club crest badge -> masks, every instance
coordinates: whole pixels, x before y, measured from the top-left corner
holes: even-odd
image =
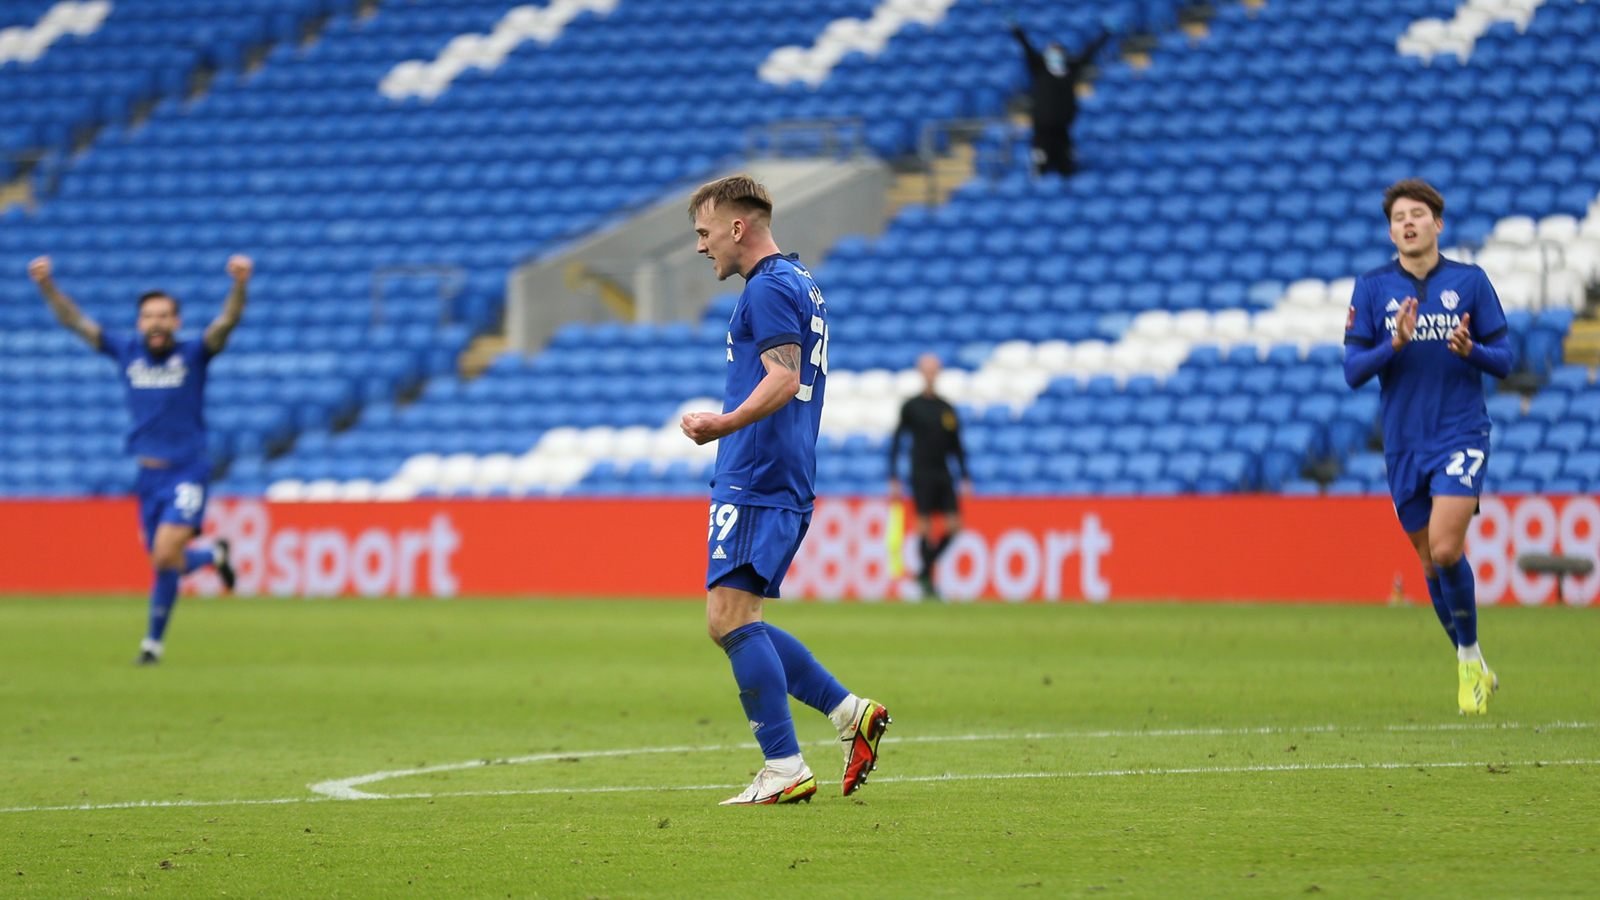
[[[1458,293],[1452,290],[1446,290],[1441,293],[1440,298],[1444,308],[1448,311],[1452,311],[1456,309],[1459,304],[1460,300]]]

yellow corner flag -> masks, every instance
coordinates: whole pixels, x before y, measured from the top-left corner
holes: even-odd
[[[903,560],[902,547],[904,535],[904,509],[901,501],[893,500],[889,505],[885,531],[888,572],[891,577],[898,578],[903,575]]]

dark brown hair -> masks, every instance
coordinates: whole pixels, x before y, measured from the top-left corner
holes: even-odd
[[[144,293],[139,296],[137,304],[137,308],[142,311],[144,304],[148,301],[154,299],[167,299],[172,303],[174,315],[180,314],[180,305],[178,300],[166,292],[159,290],[151,290]]]
[[[713,209],[728,206],[735,207],[746,213],[759,212],[770,218],[773,208],[772,200],[766,188],[749,175],[741,173],[710,182],[700,187],[690,198],[688,212],[692,219],[707,201],[711,201]]]
[[[1444,208],[1444,200],[1441,194],[1424,180],[1413,178],[1399,181],[1390,186],[1384,193],[1384,208],[1385,219],[1389,218],[1395,201],[1401,198],[1412,199],[1425,204],[1430,208],[1435,219],[1441,219]]]

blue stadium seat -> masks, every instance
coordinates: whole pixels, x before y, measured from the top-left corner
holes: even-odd
[[[1563,454],[1553,451],[1539,451],[1526,454],[1520,462],[1515,474],[1520,478],[1536,480],[1542,482],[1554,478],[1560,473],[1563,463]]]
[[[1491,438],[1497,438],[1498,449],[1527,452],[1539,449],[1543,446],[1546,426],[1539,421],[1521,421],[1503,431],[1491,430]]]

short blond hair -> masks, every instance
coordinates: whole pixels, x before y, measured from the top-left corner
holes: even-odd
[[[773,208],[772,199],[766,188],[748,174],[740,173],[709,182],[696,190],[689,201],[688,212],[691,220],[708,200],[712,203],[712,208],[733,207],[744,213],[758,213],[770,220]]]

